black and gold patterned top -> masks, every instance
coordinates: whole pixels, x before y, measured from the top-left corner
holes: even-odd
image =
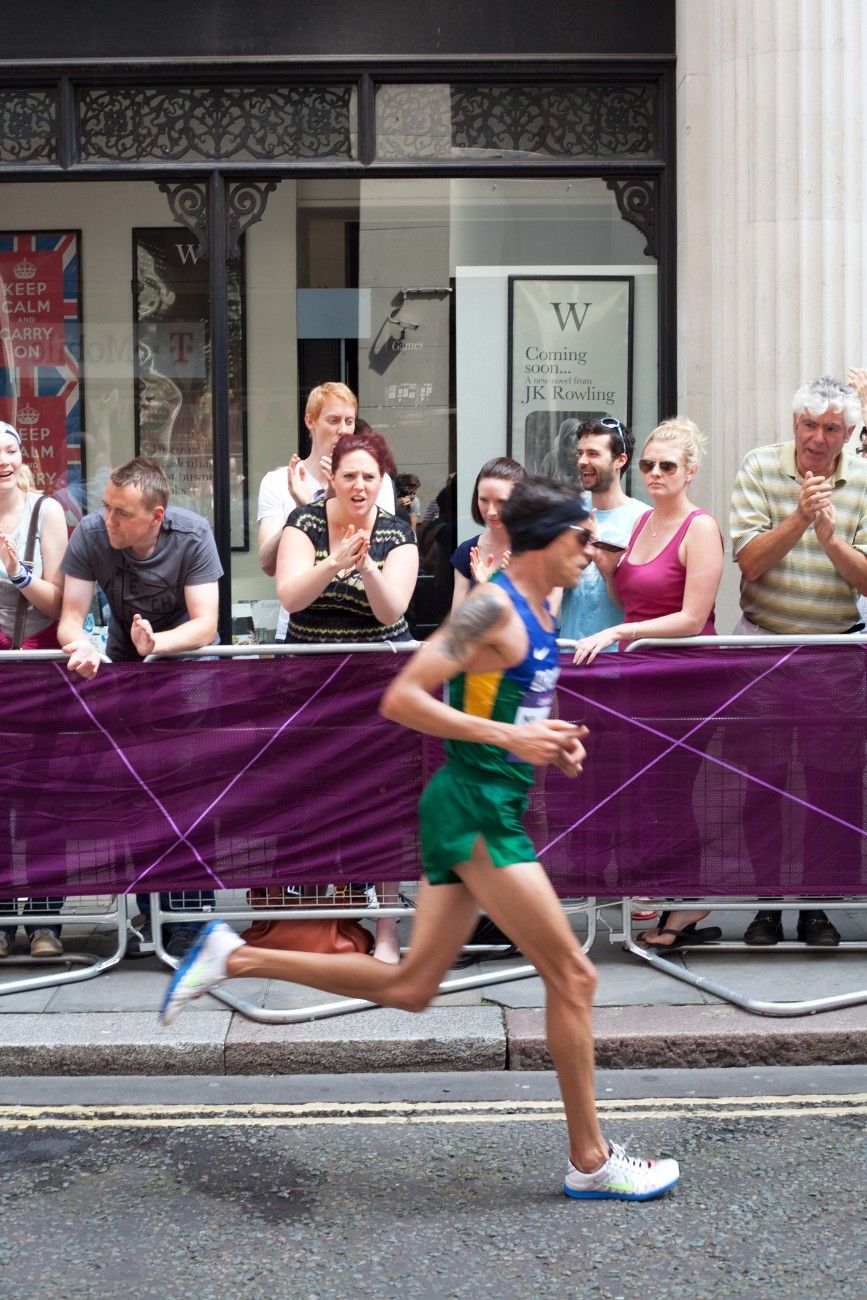
[[[373,642],[412,639],[405,617],[387,627],[377,620],[370,607],[360,574],[355,570],[344,577],[336,576],[306,609],[291,613],[286,642],[316,643]],[[410,524],[378,508],[369,545],[369,556],[381,571],[388,553],[400,546],[417,544]],[[330,552],[325,502],[319,501],[293,510],[285,527],[296,527],[313,543],[316,564],[325,559]]]

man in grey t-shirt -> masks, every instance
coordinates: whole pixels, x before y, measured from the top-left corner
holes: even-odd
[[[61,565],[65,580],[58,641],[69,657],[68,669],[90,679],[97,671],[99,658],[83,628],[91,604],[95,582],[101,586],[111,609],[107,653],[112,661],[135,661],[149,654],[179,652],[206,646],[215,640],[218,614],[218,581],[223,571],[208,521],[190,511],[168,505],[169,485],[158,466],[152,460],[137,458],[113,471],[104,491],[102,512],[86,516],[74,530]]]
[[[203,647],[215,642],[218,616],[218,581],[223,571],[208,522],[193,512],[168,505],[169,484],[155,461],[138,457],[113,471],[103,493],[103,511],[86,516],[74,530],[61,565],[65,578],[58,640],[68,659],[68,669],[88,679],[96,674],[101,659],[83,629],[97,582],[102,589],[111,608],[107,652],[111,661],[135,661],[153,653],[174,653]],[[190,922],[166,925],[165,944],[170,955],[181,958],[200,927]],[[180,910],[213,903],[212,892],[161,894],[161,907]],[[149,896],[137,895],[145,921],[143,941],[150,942]],[[128,955],[141,955],[139,939],[131,940]]]

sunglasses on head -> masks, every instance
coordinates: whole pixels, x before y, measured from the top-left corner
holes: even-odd
[[[627,452],[622,426],[620,421],[612,417],[603,417],[598,421],[599,425],[607,430],[615,430],[620,441],[622,454],[626,454]]]
[[[679,467],[677,462],[669,460],[660,460],[658,461],[646,458],[641,458],[638,463],[641,472],[647,474],[653,471],[658,466],[661,473],[669,475],[674,473]]]
[[[592,545],[595,541],[595,535],[591,529],[577,525],[568,525],[569,529],[577,533],[579,542],[584,546]]]

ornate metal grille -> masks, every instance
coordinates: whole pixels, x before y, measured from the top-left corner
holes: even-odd
[[[658,257],[657,228],[658,185],[655,179],[611,178],[606,180],[607,188],[614,192],[621,216],[636,227],[645,237],[645,254],[650,257]]]
[[[357,157],[357,117],[354,87],[335,85],[279,87],[145,87],[85,88],[79,96],[80,152],[83,161],[167,161],[260,160],[283,161],[294,158],[339,158],[351,160]]]
[[[56,97],[54,91],[28,88],[0,90],[0,162],[21,163],[52,163],[58,160]]]
[[[593,159],[627,156],[655,156],[655,86],[645,83],[630,85],[490,85],[382,84],[376,89],[376,156],[378,160],[438,159],[453,160],[457,157],[492,157],[510,155]]]

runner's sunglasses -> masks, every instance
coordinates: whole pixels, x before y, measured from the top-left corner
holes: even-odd
[[[585,546],[595,544],[596,539],[593,531],[579,525],[573,524],[568,526],[570,530],[575,531],[578,535],[578,540],[581,545]]]

